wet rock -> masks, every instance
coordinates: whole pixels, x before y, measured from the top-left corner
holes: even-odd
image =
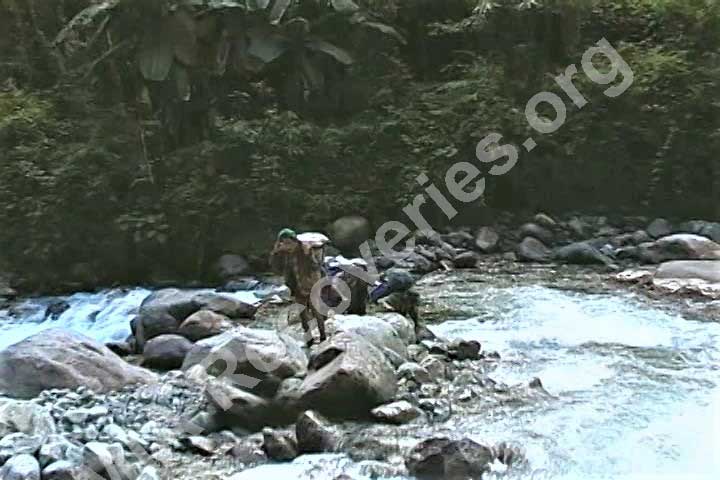
[[[225,254],[218,259],[215,265],[215,270],[217,278],[226,281],[244,275],[250,271],[250,267],[246,258],[240,255],[229,254]]]
[[[216,443],[211,439],[206,437],[200,436],[190,436],[182,441],[192,452],[205,456],[209,456],[213,455],[217,447]]]
[[[437,355],[431,354],[426,357],[421,361],[420,366],[426,370],[429,374],[432,381],[434,382],[438,382],[446,378],[447,374],[447,368],[445,362],[441,357]]]
[[[136,480],[160,480],[160,476],[158,472],[156,467],[152,466],[145,466]]]
[[[215,426],[228,428],[239,427],[252,431],[256,431],[267,425],[273,425],[279,423],[279,416],[281,412],[273,413],[268,401],[254,394],[231,385],[227,380],[211,380],[206,387],[206,398],[211,408],[211,413],[214,417]],[[201,427],[210,426],[197,423]],[[213,427],[210,431],[216,430]]]
[[[649,235],[653,238],[657,239],[662,237],[667,236],[673,233],[673,228],[671,223],[665,219],[659,218],[652,221],[648,226],[646,230]]]
[[[462,361],[467,360],[476,360],[480,359],[481,344],[479,342],[472,340],[469,341],[465,340],[455,340],[448,345],[448,354],[451,359]]]
[[[104,345],[114,353],[119,356],[124,357],[131,355],[135,352],[135,346],[131,342],[125,341],[118,342],[109,342]]]
[[[143,355],[143,365],[147,367],[163,370],[177,369],[181,367],[187,355],[193,347],[193,343],[183,336],[170,334],[165,334],[152,339],[144,346]]]
[[[652,243],[641,244],[636,247],[628,247],[619,251],[620,256],[634,258],[646,263],[660,263],[673,260],[720,260],[720,245],[705,237],[692,234],[675,234],[669,236],[663,237]]]
[[[35,455],[41,447],[43,440],[43,438],[36,436],[30,436],[23,433],[14,433],[3,437],[0,441],[0,465],[12,457],[24,454]]]
[[[175,334],[179,327],[180,321],[166,311],[146,311],[137,316],[133,322],[133,330],[134,336],[138,350],[142,352],[146,343],[150,340],[161,335],[170,334]]]
[[[131,384],[156,382],[156,376],[147,370],[130,365],[101,344],[87,337],[73,332],[57,329],[51,329],[39,333],[0,352],[0,391],[14,397],[25,398],[35,397],[43,391],[55,388],[75,389],[84,386],[95,392],[105,392],[119,389]]]
[[[553,255],[556,260],[571,264],[587,265],[596,264],[609,266],[613,264],[612,260],[588,242],[577,242],[559,248],[555,250]]]
[[[178,334],[183,336],[194,342],[207,338],[221,334],[234,328],[228,317],[208,310],[202,310],[193,314],[184,321],[180,326],[178,330]]]
[[[36,436],[44,438],[56,432],[56,426],[55,421],[48,409],[30,401],[22,401],[0,398],[0,438],[14,432],[19,432],[31,436]]]
[[[461,269],[468,269],[475,268],[480,258],[475,252],[468,251],[459,254],[455,257],[454,262],[454,267]]]
[[[551,231],[557,227],[557,222],[552,218],[548,215],[544,213],[537,213],[533,218],[533,223],[538,225],[543,228]]]
[[[432,382],[432,377],[428,370],[417,363],[409,362],[400,366],[397,371],[397,374],[399,378],[412,381],[419,385]]]
[[[712,283],[720,283],[720,261],[714,260],[688,260],[684,261],[674,261],[662,263],[658,268],[655,274],[655,278],[664,279],[697,279]]]
[[[295,430],[297,442],[298,450],[300,454],[333,452],[337,450],[338,442],[338,438],[334,430],[329,422],[317,412],[310,410],[302,413],[297,420]]]
[[[187,370],[196,365],[204,365],[209,374],[217,376],[228,373],[248,376],[248,387],[265,396],[272,397],[281,381],[286,378],[305,375],[307,368],[307,358],[299,342],[287,335],[273,330],[253,329],[242,327],[238,327],[220,335],[197,342],[187,356],[183,364],[183,370]],[[233,371],[227,371],[231,366],[235,367]]]
[[[5,480],[40,480],[40,467],[37,461],[32,455],[26,454],[22,454],[14,457],[7,461],[0,471],[0,479]]]
[[[80,479],[78,466],[69,461],[61,460],[62,461],[57,461],[50,464],[43,469],[41,476],[43,480],[78,480]]]
[[[533,223],[526,223],[520,227],[519,231],[519,235],[521,238],[528,237],[534,238],[540,241],[546,245],[551,245],[553,241],[554,237],[553,233],[547,229]]]
[[[148,296],[142,303],[140,307],[140,316],[143,317],[149,315],[167,314],[174,318],[177,325],[186,318],[200,309],[199,305],[193,300],[198,292],[177,289],[173,288],[168,288],[155,291]],[[171,332],[161,332],[165,334]]]
[[[567,222],[566,226],[570,231],[576,238],[582,238],[586,237],[586,235],[590,228],[586,222],[581,219],[577,217],[573,217],[570,221]]]
[[[516,247],[515,252],[519,261],[543,263],[550,261],[551,252],[541,241],[533,237],[525,237]]]
[[[263,443],[262,447],[269,459],[282,462],[294,460],[298,455],[297,443],[294,438],[290,434],[267,428],[263,429]]]
[[[395,370],[383,352],[362,337],[347,333],[340,333],[322,345],[314,358],[313,369],[296,389],[288,394],[290,398],[282,399],[283,403],[296,404],[301,410],[314,409],[325,415],[342,418],[366,416],[372,408],[392,400],[397,390]]]
[[[497,250],[500,239],[499,234],[491,227],[481,227],[477,232],[475,238],[475,246],[483,253],[491,253]]]
[[[480,478],[484,473],[488,472],[490,463],[494,461],[495,457],[492,450],[469,439],[453,440],[446,438],[434,438],[422,442],[413,448],[406,459],[406,466],[409,472],[420,480],[467,480],[473,478]]]
[[[392,326],[399,336],[400,338],[408,347],[416,343],[417,339],[415,330],[416,330],[415,322],[400,313],[390,312],[386,313],[380,313],[372,315]]]
[[[258,305],[245,302],[225,294],[208,292],[209,293],[198,293],[192,297],[193,304],[197,307],[195,311],[208,310],[225,316],[232,319],[252,319],[257,311]]]
[[[455,248],[460,249],[468,249],[473,247],[475,239],[470,233],[463,231],[456,232],[452,232],[441,236],[442,240],[450,245]]]
[[[58,318],[66,311],[70,308],[70,304],[67,301],[61,300],[52,303],[48,306],[45,312],[45,318],[47,319],[54,320]]]
[[[361,337],[382,351],[392,363],[396,363],[396,359],[400,359],[398,365],[407,360],[407,344],[390,322],[385,322],[382,318],[371,316],[347,315],[336,315],[331,322],[326,323],[329,332],[345,333]]]
[[[355,253],[361,244],[370,238],[371,233],[370,223],[366,218],[359,216],[347,216],[336,219],[329,228],[330,237],[334,245],[343,252],[348,253]]]
[[[421,411],[413,405],[407,401],[398,401],[378,407],[372,410],[372,416],[377,420],[381,422],[399,425],[411,422],[421,415]]]

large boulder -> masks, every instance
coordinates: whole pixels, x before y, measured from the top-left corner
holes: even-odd
[[[11,433],[19,432],[27,435],[45,438],[56,432],[56,424],[48,409],[34,403],[33,402],[13,400],[5,398],[0,398],[0,439]]]
[[[391,323],[381,318],[373,316],[345,315],[336,315],[332,320],[327,322],[328,332],[333,333],[339,333],[343,332],[356,335],[361,337],[382,351],[388,358],[393,363],[399,360],[398,366],[407,360],[407,347],[408,345]]]
[[[56,388],[75,389],[84,385],[97,393],[120,389],[131,384],[156,382],[156,377],[153,373],[141,368],[130,365],[100,343],[80,334],[59,329],[51,329],[39,333],[0,352],[0,392],[12,397],[27,398],[35,397],[44,390]]]
[[[215,265],[216,276],[224,281],[227,281],[244,275],[250,271],[250,267],[246,258],[239,255],[229,254],[225,254],[218,259]]]
[[[183,336],[192,341],[196,341],[218,335],[233,328],[233,323],[224,315],[207,310],[202,310],[193,314],[184,321],[178,328],[178,334]]]
[[[648,226],[646,230],[649,235],[653,238],[657,239],[662,237],[667,236],[673,233],[673,227],[670,222],[663,218],[657,218],[651,222]]]
[[[542,263],[550,260],[551,252],[541,241],[533,237],[525,237],[516,247],[516,253],[518,260],[526,262],[533,262]]]
[[[197,291],[169,288],[155,291],[145,299],[141,305],[138,316],[134,321],[134,332],[138,347],[141,351],[148,340],[160,335],[177,333],[182,323],[195,313],[203,310],[213,312],[231,318],[252,318],[257,310],[258,305],[244,302],[228,294],[206,291]]]
[[[303,376],[307,370],[307,358],[299,342],[288,335],[274,330],[254,329],[243,327],[238,327],[220,335],[197,342],[188,354],[182,366],[185,371],[196,365],[203,365],[212,376],[229,374],[244,375],[247,382],[247,386],[262,395],[273,396],[282,379],[297,376]]]
[[[333,452],[337,450],[339,439],[337,434],[329,422],[317,412],[309,410],[302,413],[298,418],[295,429],[299,453],[320,453]]]
[[[38,461],[31,455],[27,454],[23,454],[11,458],[0,470],[0,479],[5,480],[40,480],[40,467]]]
[[[522,238],[527,237],[531,237],[541,241],[543,244],[548,245],[552,244],[554,237],[553,233],[549,230],[536,224],[532,223],[526,223],[520,227],[519,232],[519,236]]]
[[[596,264],[609,266],[613,264],[612,260],[588,242],[577,242],[559,248],[555,250],[553,255],[555,259],[565,263],[585,265]]]
[[[395,370],[382,351],[364,338],[352,333],[343,332],[336,335],[320,346],[313,359],[312,370],[303,381],[293,388],[285,391],[275,399],[281,405],[292,405],[300,411],[314,409],[327,416],[344,418],[367,417],[372,409],[393,399],[397,391]]]
[[[481,445],[469,439],[453,440],[446,438],[432,438],[417,445],[411,450],[405,462],[410,474],[421,480],[465,480],[473,478],[480,479],[484,473],[489,471],[491,463],[495,460],[496,456],[491,448]]]
[[[497,248],[500,240],[499,234],[491,227],[485,226],[478,229],[475,238],[475,245],[482,253],[491,253],[498,249]]]
[[[330,236],[335,246],[342,251],[348,253],[356,251],[361,244],[370,238],[372,232],[369,221],[365,218],[360,216],[347,216],[336,219],[332,224],[329,229]]]
[[[177,369],[181,367],[187,354],[193,348],[193,343],[183,336],[178,335],[166,334],[153,338],[144,346],[143,355],[143,365],[147,367],[162,370],[168,370]]]
[[[666,279],[697,279],[712,283],[720,283],[720,261],[716,260],[689,260],[685,261],[673,261],[662,263],[658,268],[655,274],[655,278]]]
[[[210,414],[213,418],[212,424],[220,428],[233,428],[237,427],[251,431],[258,431],[264,426],[280,423],[284,418],[284,413],[271,408],[271,404],[265,399],[255,394],[238,387],[226,379],[212,379],[206,384],[205,395],[210,407]]]
[[[638,246],[640,258],[649,263],[659,263],[672,260],[720,260],[720,245],[703,236],[692,234],[676,234],[663,237],[650,244],[642,244]]]

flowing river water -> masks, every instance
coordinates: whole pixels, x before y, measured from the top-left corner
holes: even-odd
[[[720,479],[720,324],[703,310],[689,307],[678,309],[621,290],[590,293],[552,288],[532,282],[476,282],[452,275],[436,277],[420,286],[426,302],[441,310],[442,321],[430,327],[439,337],[480,340],[485,350],[498,351],[503,359],[490,375],[495,380],[512,385],[539,377],[552,400],[487,409],[453,416],[441,424],[399,426],[397,436],[410,445],[429,435],[467,436],[486,443],[506,442],[522,447],[530,467],[520,472],[509,471],[504,478],[561,479]],[[54,321],[43,318],[49,299],[32,299],[0,312],[0,349],[50,325],[77,329],[102,341],[122,339],[128,333],[127,322],[148,291],[136,289],[71,296],[68,301],[72,307]],[[338,455],[302,457],[291,464],[263,466],[234,475],[233,480],[333,478],[341,473],[361,474],[358,465]]]

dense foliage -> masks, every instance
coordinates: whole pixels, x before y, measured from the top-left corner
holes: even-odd
[[[141,281],[161,277],[199,277],[221,252],[262,253],[279,225],[319,229],[339,215],[360,213],[377,222],[393,217],[421,188],[413,179],[424,171],[441,186],[447,166],[460,160],[473,160],[476,141],[492,130],[518,145],[532,134],[539,144],[506,176],[490,178],[484,202],[466,207],[458,221],[473,224],[487,207],[521,210],[569,210],[708,217],[720,215],[720,2],[709,0],[423,0],[167,1],[9,0],[0,4],[0,152],[0,263],[35,285],[54,285],[58,278],[97,283]],[[579,110],[568,101],[568,121],[555,134],[539,136],[529,128],[523,112],[528,98],[545,89],[563,95],[552,79],[604,36],[634,70],[634,83],[622,96],[612,99],[602,93],[607,88],[579,75],[576,84],[589,103]]]

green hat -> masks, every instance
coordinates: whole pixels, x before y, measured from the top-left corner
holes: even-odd
[[[278,233],[277,240],[280,240],[288,238],[296,238],[297,236],[296,232],[293,230],[289,228],[284,228]]]

